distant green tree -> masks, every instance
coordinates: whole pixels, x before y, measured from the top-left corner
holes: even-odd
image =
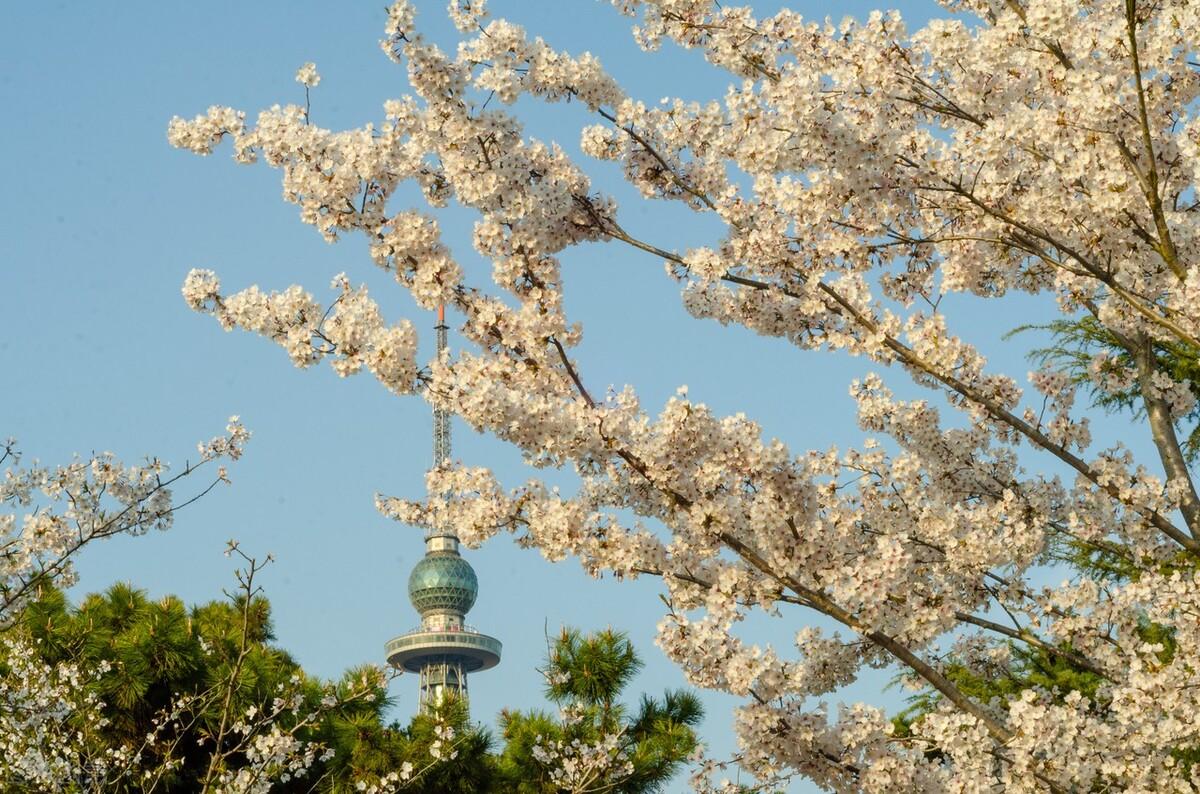
[[[307,674],[288,653],[274,644],[269,602],[259,594],[246,603],[245,594],[188,608],[174,595],[155,600],[128,584],[116,584],[101,594],[89,594],[74,608],[58,589],[43,587],[21,613],[17,630],[25,632],[47,664],[70,662],[88,670],[106,670],[91,682],[104,703],[105,733],[96,739],[109,747],[140,747],[144,767],[167,769],[155,787],[161,791],[200,791],[213,757],[223,711],[241,715],[252,707],[264,712],[284,688],[294,691],[298,686],[304,701],[302,711],[312,711],[329,692],[329,684]],[[490,784],[489,734],[468,724],[465,709],[449,702],[432,715],[416,717],[406,729],[385,722],[384,714],[389,704],[381,687],[372,698],[339,697],[336,707],[322,709],[322,719],[297,733],[299,738],[334,750],[332,758],[317,762],[305,777],[277,784],[272,790],[352,792],[356,781],[396,769],[408,760],[422,776],[412,783],[416,790],[435,792],[469,792]],[[428,761],[434,726],[440,721],[455,728],[453,774]],[[365,671],[357,668],[347,671],[333,689],[343,696],[357,689]],[[176,707],[183,697],[190,702],[180,718],[161,728],[156,721]],[[142,791],[149,787],[142,780],[125,780],[116,790]],[[143,747],[145,736],[157,731],[160,739]],[[228,766],[237,769],[242,759],[234,752]],[[232,701],[227,708],[220,693],[232,692]]]
[[[500,790],[529,794],[549,794],[553,792],[660,792],[699,743],[693,729],[704,715],[697,697],[686,691],[666,691],[660,700],[644,694],[636,710],[629,710],[620,700],[626,688],[643,665],[626,634],[609,629],[585,635],[574,629],[563,629],[549,650],[546,669],[547,698],[563,710],[558,716],[539,710],[501,712],[500,725],[505,746],[499,757]],[[572,763],[576,774],[564,775],[564,758]]]
[[[341,793],[355,791],[357,781],[374,781],[409,764],[414,773],[405,789],[430,794],[472,794],[496,790],[496,772],[491,733],[470,722],[466,704],[455,698],[448,698],[433,707],[429,713],[415,715],[405,728],[395,722],[384,726],[379,713],[363,713],[356,719],[339,719],[333,727],[335,755],[329,764],[324,790]],[[439,727],[453,730],[453,738],[443,744],[436,758],[432,752]]]
[[[276,782],[272,791],[350,794],[361,780],[370,783],[405,767],[412,771],[404,789],[432,794],[536,793],[568,791],[653,792],[661,789],[698,745],[693,728],[703,715],[698,700],[690,693],[669,690],[659,699],[644,695],[635,710],[624,705],[621,698],[643,664],[625,635],[612,629],[586,635],[565,628],[550,648],[546,666],[547,697],[568,716],[539,711],[503,711],[500,718],[504,746],[494,753],[491,733],[471,723],[465,703],[450,698],[402,725],[384,718],[390,704],[381,686],[371,698],[358,697],[364,669],[350,669],[334,686],[306,673],[290,654],[275,644],[268,599],[244,593],[189,608],[175,595],[156,600],[129,584],[115,584],[103,593],[88,594],[74,607],[62,591],[44,585],[26,605],[11,630],[23,633],[46,664],[70,663],[99,673],[90,682],[104,704],[105,725],[96,751],[124,746],[141,748],[143,767],[163,771],[149,782],[129,777],[110,785],[109,791],[203,791],[215,751],[231,747],[228,739],[217,746],[222,714],[268,709],[281,690],[300,691],[305,702],[300,712],[313,711],[331,691],[338,694],[336,706],[322,709],[320,719],[298,731],[297,737],[332,750],[332,755],[316,762],[304,777]],[[594,747],[609,740],[598,764],[575,781],[553,777],[558,765],[538,755],[556,746]],[[236,750],[223,762],[235,771],[245,760]],[[161,717],[174,709],[181,715],[163,725]],[[187,709],[177,709],[182,697],[188,700]],[[4,658],[0,658],[0,681],[5,671]],[[156,742],[143,742],[153,732]]]
[[[91,682],[104,703],[108,729],[102,739],[112,746],[140,746],[160,715],[171,710],[181,696],[197,699],[181,728],[169,728],[167,737],[142,750],[146,764],[153,766],[171,757],[178,761],[162,781],[168,789],[189,790],[197,787],[212,755],[210,739],[219,726],[221,702],[204,696],[232,676],[244,631],[249,642],[233,687],[232,711],[240,713],[252,705],[264,706],[278,693],[278,685],[304,673],[287,653],[271,645],[270,607],[265,598],[256,597],[247,605],[243,596],[231,602],[216,601],[189,609],[174,595],[155,600],[128,584],[115,584],[102,594],[90,594],[73,608],[62,592],[45,586],[25,608],[19,620],[47,663],[71,662],[89,670],[106,669]]]

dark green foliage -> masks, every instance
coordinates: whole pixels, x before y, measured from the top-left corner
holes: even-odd
[[[488,732],[470,723],[466,705],[449,698],[427,715],[418,714],[403,728],[396,723],[384,727],[379,712],[364,713],[339,719],[333,724],[331,733],[337,754],[328,764],[327,778],[322,787],[331,792],[354,792],[353,780],[376,781],[409,762],[415,773],[408,789],[433,794],[471,794],[493,790],[495,783],[495,763],[491,754],[492,738]],[[439,725],[452,727],[455,738],[444,745],[445,755],[455,754],[449,764],[431,760],[430,749],[436,739],[435,728]]]
[[[573,702],[602,708],[606,717],[610,714],[615,701],[627,685],[643,666],[624,633],[607,630],[584,637],[578,630],[564,628],[550,651],[547,696],[554,703],[561,704]],[[603,727],[609,728],[607,721]]]
[[[242,714],[252,705],[265,712],[281,689],[301,688],[306,712],[314,710],[326,692],[327,683],[308,676],[289,654],[274,645],[269,602],[255,596],[247,606],[244,595],[187,609],[175,596],[151,601],[144,592],[120,583],[102,594],[90,594],[74,609],[60,591],[46,588],[22,612],[21,623],[47,663],[68,661],[92,672],[109,666],[92,684],[105,704],[106,734],[100,739],[108,746],[140,746],[157,718],[183,694],[197,698],[183,720],[159,734],[166,738],[143,752],[144,766],[153,767],[170,753],[183,764],[162,781],[159,791],[197,791],[208,765],[222,709],[222,699],[245,639],[247,643],[233,688],[232,713]],[[362,669],[351,669],[337,682],[338,702],[315,727],[303,729],[299,737],[335,749],[333,760],[317,764],[306,777],[274,787],[281,791],[353,791],[353,780],[381,775],[408,761],[427,759],[433,718],[419,716],[406,730],[384,723],[384,713],[389,704],[380,689],[371,701],[345,697],[362,678]],[[465,709],[446,706],[459,734],[455,767],[468,775],[467,779],[487,783],[490,779],[489,736],[467,724]],[[446,772],[435,767],[419,790],[455,792],[476,791],[457,777],[443,781],[435,776]]]
[[[627,709],[620,698],[643,664],[625,635],[610,630],[588,635],[565,629],[549,652],[547,697],[557,705],[576,704],[583,718],[569,725],[542,711],[505,711],[500,718],[506,746],[496,755],[491,734],[470,722],[466,704],[450,699],[404,726],[384,721],[389,702],[380,688],[372,700],[348,697],[363,678],[363,669],[349,669],[336,684],[337,702],[316,725],[301,730],[297,737],[335,750],[332,759],[316,763],[307,776],[274,786],[280,792],[354,792],[356,781],[374,781],[411,763],[414,775],[406,789],[431,794],[481,794],[485,792],[554,792],[545,767],[534,758],[533,748],[539,737],[593,741],[606,733],[620,733],[622,750],[628,754],[634,772],[604,784],[602,791],[649,792],[660,790],[697,746],[693,728],[703,716],[698,700],[691,693],[667,691],[661,699],[643,695],[637,709]],[[315,710],[330,685],[306,674],[288,653],[274,645],[269,601],[258,595],[247,604],[244,595],[189,608],[173,595],[156,601],[129,584],[117,584],[101,594],[90,594],[75,608],[61,591],[46,587],[24,608],[15,630],[27,634],[46,663],[70,662],[94,673],[92,685],[105,704],[105,734],[95,738],[103,747],[140,746],[158,717],[183,695],[196,698],[185,717],[158,734],[166,739],[143,751],[143,766],[152,768],[169,756],[183,762],[159,782],[158,791],[198,791],[208,766],[222,709],[221,697],[237,668],[231,711],[240,715],[253,705],[265,711],[281,689],[299,687],[305,698],[304,713]],[[430,759],[438,725],[452,727],[455,737],[442,745],[449,762]],[[141,791],[140,783],[127,780],[112,791]],[[235,755],[229,762],[235,770],[243,760]]]
[[[490,734],[471,724],[466,706],[460,701],[449,699],[436,707],[432,714],[415,716],[403,733],[407,746],[402,760],[411,762],[420,775],[414,790],[436,794],[471,794],[495,790],[496,778],[494,757],[489,753],[492,742]],[[455,739],[448,744],[449,751],[457,754],[452,763],[435,765],[421,773],[422,765],[430,766],[429,749],[436,737],[434,731],[438,724],[451,726],[455,731]]]
[[[638,711],[629,725],[628,732],[632,749],[631,758],[635,771],[621,791],[657,791],[664,785],[696,748],[697,738],[692,728],[703,719],[703,710],[697,697],[692,693],[682,690],[669,690],[664,692],[662,701],[643,694]]]
[[[644,694],[636,711],[631,712],[620,701],[621,695],[643,664],[625,634],[610,629],[587,635],[565,628],[550,648],[547,669],[547,698],[557,705],[571,707],[579,719],[564,721],[543,711],[502,712],[501,727],[506,746],[498,759],[502,790],[526,794],[549,794],[559,790],[551,781],[548,769],[534,756],[534,746],[553,742],[594,744],[606,735],[620,735],[619,746],[633,768],[598,779],[589,790],[612,792],[651,792],[661,790],[698,744],[693,728],[704,716],[698,700],[691,692],[667,691],[660,700]]]
[[[154,720],[182,694],[199,698],[187,728],[167,731],[166,739],[182,738],[171,747],[165,742],[144,751],[149,766],[166,759],[158,753],[170,751],[184,762],[165,782],[172,788],[187,790],[195,786],[213,750],[206,741],[220,720],[216,698],[204,697],[231,678],[233,661],[238,656],[244,624],[250,644],[235,686],[234,710],[239,713],[253,704],[269,704],[281,683],[304,673],[287,654],[271,645],[270,607],[265,599],[256,598],[245,612],[250,621],[243,621],[243,602],[214,602],[190,609],[172,595],[155,602],[128,584],[116,584],[103,594],[89,594],[76,609],[71,607],[61,592],[43,587],[38,598],[24,609],[21,623],[49,663],[72,662],[86,670],[109,669],[92,683],[105,705],[107,743],[137,747],[153,729]],[[319,686],[312,684],[312,699],[319,699]]]

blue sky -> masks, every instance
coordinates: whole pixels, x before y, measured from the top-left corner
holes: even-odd
[[[0,52],[0,141],[7,152],[0,247],[4,333],[0,338],[0,436],[16,435],[28,456],[58,463],[76,452],[111,450],[130,460],[151,452],[179,464],[236,412],[254,433],[246,458],[231,471],[234,482],[187,510],[170,532],[98,545],[82,558],[79,594],[127,579],[155,594],[176,593],[190,602],[213,599],[232,583],[232,563],[221,554],[226,538],[237,537],[249,553],[274,553],[279,562],[264,576],[280,642],[309,670],[329,677],[354,664],[381,660],[384,641],[418,623],[404,591],[409,570],[422,553],[421,533],[382,518],[372,507],[376,492],[417,497],[430,456],[430,419],[423,401],[391,397],[367,375],[340,381],[327,367],[296,371],[278,346],[244,333],[228,334],[184,305],[178,288],[192,266],[217,269],[227,288],[305,286],[322,300],[330,277],[342,271],[369,285],[390,319],[409,317],[423,330],[434,321],[371,264],[359,239],[328,246],[281,199],[277,172],[235,165],[224,148],[206,160],[167,147],[167,120],[225,103],[254,113],[269,104],[304,101],[294,70],[314,60],[324,78],[312,97],[314,123],[342,129],[382,119],[382,101],[407,93],[403,72],[379,52],[384,2],[28,3],[8,8]],[[575,249],[564,256],[567,311],[586,327],[579,358],[592,390],[633,383],[651,411],[685,383],[692,397],[723,413],[744,412],[796,450],[859,443],[847,383],[870,370],[867,361],[791,349],[787,344],[688,318],[658,261],[608,244]],[[545,635],[564,623],[588,630],[611,625],[629,632],[648,663],[636,686],[650,692],[684,683],[651,641],[660,612],[657,582],[592,581],[573,561],[552,565],[501,537],[468,556],[480,576],[481,595],[468,620],[506,643],[502,666],[472,679],[472,713],[487,722],[504,706],[541,706],[541,680],[535,669],[545,650]],[[666,95],[701,100],[722,95],[727,81],[697,55],[668,47],[655,56],[639,52],[629,36],[630,21],[596,0],[491,1],[490,8],[571,52],[593,51],[633,94],[651,103]],[[716,227],[678,206],[642,205],[609,164],[586,163],[598,186],[619,196],[624,223],[670,248],[715,240]],[[999,335],[1020,322],[1045,320],[1044,303],[1026,300],[999,306],[953,297],[946,310],[973,315],[963,334],[987,350],[996,369],[1024,373],[1029,367]],[[513,486],[532,476],[511,449],[456,424],[454,456],[471,465],[491,466]],[[533,134],[577,151],[578,129],[591,121],[581,107],[523,102],[517,106]],[[447,239],[476,283],[487,283],[486,269],[467,244],[471,216],[453,209],[441,217]],[[717,756],[732,753],[731,698],[706,694],[709,713],[702,732]],[[790,5],[815,18],[865,15],[874,3],[799,1]],[[794,614],[782,620],[750,622],[753,639],[785,645],[805,616]],[[418,2],[420,24],[436,41],[451,41],[443,2]],[[398,718],[415,709],[415,676],[393,685]],[[918,23],[937,7],[915,2],[900,5],[906,17]],[[881,675],[845,693],[877,700]],[[1099,434],[1121,435],[1123,420],[1112,418]]]

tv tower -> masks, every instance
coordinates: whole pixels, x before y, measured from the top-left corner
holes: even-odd
[[[475,602],[478,594],[478,582],[473,567],[459,554],[459,538],[450,530],[431,530],[425,537],[426,553],[410,574],[408,588],[410,601],[421,616],[420,626],[389,641],[385,647],[388,664],[419,675],[419,711],[424,714],[449,694],[465,700],[468,694],[467,674],[496,667],[500,660],[502,645],[499,640],[480,633],[464,622],[464,618]],[[443,465],[450,456],[450,418],[442,408],[435,408],[433,427],[433,458],[435,467]],[[443,356],[447,346],[447,330],[444,306],[439,306],[436,333],[438,358]]]

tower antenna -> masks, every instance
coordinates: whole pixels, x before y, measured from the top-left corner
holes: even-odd
[[[451,442],[449,416],[444,408],[435,407],[433,413],[433,467],[437,468],[443,465],[449,460],[451,453]],[[444,361],[447,354],[447,326],[445,322],[445,307],[442,303],[438,308],[438,322],[435,327],[436,337],[436,352],[437,360]]]

